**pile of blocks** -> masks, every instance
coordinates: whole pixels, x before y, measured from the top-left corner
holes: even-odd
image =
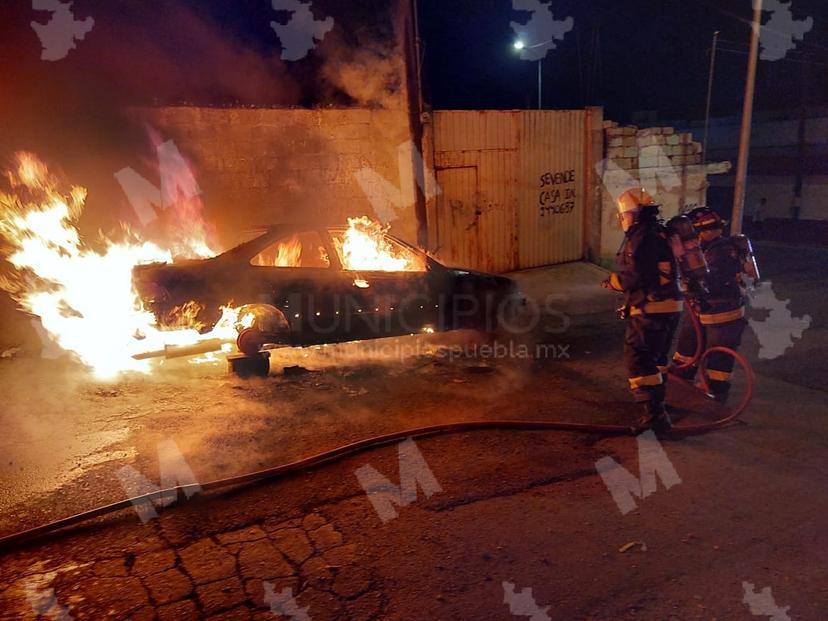
[[[620,168],[630,170],[661,167],[681,167],[701,164],[702,144],[694,141],[691,133],[676,133],[673,127],[658,127],[642,129],[632,126],[619,126],[616,122],[606,121],[604,125],[606,152],[606,158],[614,161]]]

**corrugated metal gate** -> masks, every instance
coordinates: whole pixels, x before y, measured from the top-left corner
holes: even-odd
[[[439,111],[434,113],[434,160],[440,192],[436,200],[431,247],[446,264],[496,272],[502,272],[582,259],[584,251],[583,241],[586,187],[585,171],[586,111]]]

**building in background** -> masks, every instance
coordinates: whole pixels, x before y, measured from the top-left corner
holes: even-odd
[[[750,152],[745,210],[745,219],[749,226],[762,199],[767,199],[760,213],[769,234],[775,229],[781,229],[777,235],[805,235],[807,239],[816,235],[828,240],[828,107],[805,110],[798,119],[789,111],[777,113],[758,113],[754,115]],[[740,117],[711,119],[708,160],[736,160],[738,152]],[[732,172],[712,179],[707,201],[728,218],[732,210],[734,176]],[[701,135],[701,124],[687,126]]]

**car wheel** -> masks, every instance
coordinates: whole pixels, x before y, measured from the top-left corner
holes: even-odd
[[[241,331],[237,338],[237,346],[240,351],[247,355],[252,356],[257,354],[268,341],[267,335],[256,328],[246,328]]]
[[[286,344],[290,342],[290,328],[287,319],[280,310],[270,305],[258,304],[240,306],[238,314],[240,321],[237,327],[239,331],[237,342],[238,349],[248,355],[254,355],[259,352],[264,345],[269,343]]]

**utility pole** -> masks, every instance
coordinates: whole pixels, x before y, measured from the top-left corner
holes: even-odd
[[[739,147],[739,155],[735,183],[735,187],[731,229],[731,234],[738,234],[742,231],[750,140],[756,76],[758,61],[758,51],[761,28],[761,24],[763,0],[753,0],[754,6],[754,11],[744,103],[742,123]]]
[[[713,37],[709,75],[707,98],[704,131],[703,146],[702,165],[706,164],[708,153],[709,125],[711,110],[712,95],[714,80],[715,65],[719,35],[719,31],[715,31]]]

